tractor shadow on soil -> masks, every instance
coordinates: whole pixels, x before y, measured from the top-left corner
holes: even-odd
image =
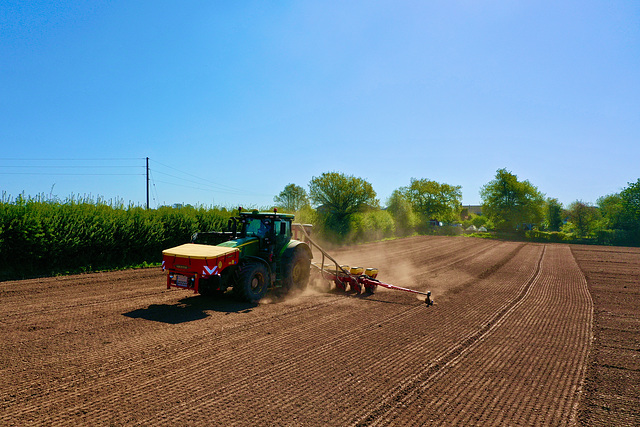
[[[174,304],[152,304],[147,307],[134,310],[123,314],[124,316],[171,324],[179,324],[203,319],[209,316],[208,311],[213,311],[225,313],[244,313],[249,312],[258,305],[250,303],[238,301],[231,296],[226,294],[215,298],[205,297],[200,295],[183,298]]]

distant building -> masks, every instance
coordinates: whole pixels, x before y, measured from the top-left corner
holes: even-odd
[[[482,206],[480,205],[462,205],[462,209],[467,209],[467,212],[470,214],[478,215],[482,215]]]

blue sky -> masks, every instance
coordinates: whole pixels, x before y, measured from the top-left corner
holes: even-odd
[[[92,195],[144,204],[146,191],[145,158],[150,157],[152,207],[176,203],[265,206],[290,182],[307,188],[311,178],[332,170],[368,180],[383,204],[393,191],[420,177],[463,187],[463,204],[480,204],[479,190],[503,167],[567,205],[577,199],[594,204],[598,197],[617,192],[640,177],[640,3],[636,1],[206,1],[0,1],[0,191],[9,194]]]

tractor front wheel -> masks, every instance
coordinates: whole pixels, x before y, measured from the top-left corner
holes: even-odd
[[[239,275],[238,282],[234,287],[235,293],[243,300],[252,303],[257,303],[264,297],[268,289],[269,283],[269,274],[266,266],[260,263],[250,263],[240,267],[242,268]]]

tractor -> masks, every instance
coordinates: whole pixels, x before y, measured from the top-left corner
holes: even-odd
[[[243,301],[255,303],[262,299],[270,288],[281,288],[285,291],[296,289],[305,289],[309,280],[312,251],[307,243],[293,238],[293,223],[294,215],[278,213],[276,209],[272,212],[244,211],[240,207],[238,216],[229,220],[227,231],[221,232],[197,232],[192,237],[191,242],[163,251],[162,269],[167,272],[167,288],[175,287],[192,290],[203,295],[216,295],[224,293],[229,287]]]
[[[197,232],[192,237],[191,242],[163,251],[162,269],[167,273],[167,289],[174,287],[192,290],[203,295],[221,295],[230,288],[242,300],[253,303],[259,302],[270,288],[280,288],[286,291],[297,289],[304,290],[307,286],[312,268],[323,279],[334,283],[336,291],[373,294],[379,286],[390,289],[419,294],[426,296],[425,303],[429,306],[434,305],[430,293],[384,283],[377,279],[378,270],[374,268],[350,267],[340,264],[310,238],[309,232],[311,225],[293,224],[294,215],[278,213],[276,209],[272,212],[260,212],[256,210],[245,212],[240,207],[238,217],[230,218],[226,232]],[[320,263],[312,263],[312,247],[321,253]]]

